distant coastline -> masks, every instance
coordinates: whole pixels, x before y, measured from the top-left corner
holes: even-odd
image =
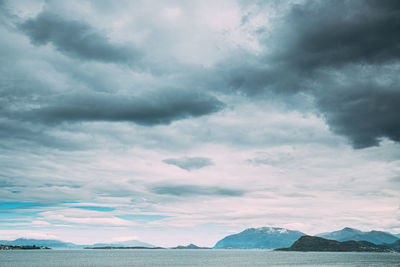
[[[32,245],[34,246],[26,245],[28,246],[20,245],[15,246],[11,245],[4,245],[0,244],[0,250],[47,250],[52,249],[48,247],[38,246]]]
[[[0,240],[0,250],[12,250],[62,248],[93,249],[143,249],[147,250],[168,249],[182,249],[186,250],[201,249],[265,249],[281,251],[340,251],[387,252],[400,252],[400,239],[398,235],[376,230],[365,232],[352,228],[346,227],[340,230],[313,235],[313,236],[299,231],[276,227],[261,227],[257,228],[249,228],[239,233],[228,235],[221,239],[212,247],[202,247],[194,244],[184,245],[180,245],[173,247],[163,247],[154,245],[137,240],[129,240],[121,242],[109,243],[98,243],[83,245],[57,240],[46,240],[19,238],[13,241],[7,240]]]
[[[104,247],[86,247],[83,249],[147,249],[151,250],[158,249],[164,249],[166,248],[160,247],[127,247],[119,246],[121,247],[111,246],[106,246]]]

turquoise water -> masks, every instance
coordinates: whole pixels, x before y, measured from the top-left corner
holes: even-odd
[[[42,267],[57,266],[74,267],[93,266],[197,266],[355,266],[359,267],[372,266],[393,266],[398,267],[400,264],[400,253],[351,253],[329,252],[278,252],[262,250],[42,250],[40,251],[0,251],[0,266],[5,267],[38,266]]]

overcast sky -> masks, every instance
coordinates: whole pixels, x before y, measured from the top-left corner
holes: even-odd
[[[109,242],[135,239],[162,246],[193,243],[211,247],[221,238],[249,227],[278,226],[313,234],[340,229],[347,226],[364,230],[382,230],[400,234],[400,74],[400,0],[301,1],[247,1],[243,0],[177,1],[68,1],[0,0],[0,240],[21,237],[52,238],[79,243]]]

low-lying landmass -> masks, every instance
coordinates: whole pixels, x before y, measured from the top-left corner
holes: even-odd
[[[14,240],[0,240],[0,244],[11,246],[34,246],[38,247],[61,248],[74,248],[97,247],[144,247],[148,248],[151,247],[155,247],[154,245],[136,240],[129,240],[121,242],[109,243],[99,243],[82,245],[69,242],[64,242],[59,240],[45,239],[35,239],[19,238]]]
[[[385,243],[382,245],[384,245],[395,250],[400,251],[400,240],[398,240],[394,242],[389,244]]]
[[[41,250],[46,249],[51,249],[48,247],[39,246],[31,245],[33,246],[27,245],[28,246],[23,245],[19,245],[15,246],[11,245],[4,245],[0,244],[0,250],[37,250],[37,249]]]
[[[138,246],[132,247],[119,246],[121,247],[115,246],[106,246],[102,247],[86,247],[83,249],[166,249],[162,247],[142,247]]]
[[[314,236],[302,236],[291,246],[287,248],[283,248],[275,249],[277,251],[300,251],[309,252],[313,251],[346,252],[392,252],[397,251],[389,246],[391,245],[377,245],[373,243],[366,241],[353,241],[355,240],[340,242],[341,241],[332,240]]]
[[[47,239],[35,239],[21,238],[17,238],[19,239],[11,240],[0,240],[0,244],[6,245],[9,246],[33,246],[40,247],[61,248],[74,248],[78,246],[74,244],[69,242],[65,242],[57,240]]]
[[[148,243],[142,242],[138,240],[129,240],[128,241],[109,243],[96,243],[92,245],[86,245],[83,247],[144,247],[148,248],[157,247],[153,245]]]

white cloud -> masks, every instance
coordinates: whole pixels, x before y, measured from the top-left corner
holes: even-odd
[[[165,11],[165,15],[170,19],[174,19],[178,17],[182,14],[182,10],[178,7],[169,7],[164,9]]]

